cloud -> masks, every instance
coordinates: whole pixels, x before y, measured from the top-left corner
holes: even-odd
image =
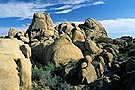
[[[87,2],[90,2],[94,0],[58,0],[58,3],[67,4],[79,4]]]
[[[98,1],[96,2],[95,2],[91,5],[94,5],[105,4],[103,1]]]
[[[77,9],[88,6],[92,5],[93,2],[93,5],[102,4],[103,4],[103,2],[98,0],[35,0],[37,1],[32,0],[28,0],[27,2],[24,0],[25,1],[13,0],[9,0],[1,2],[0,3],[0,18],[15,17],[22,18],[19,20],[23,19],[30,18],[31,20],[33,13],[38,12],[48,12],[54,14],[68,13],[76,9]],[[94,2],[95,1],[97,2]]]
[[[73,6],[71,5],[66,5],[62,6],[54,9],[56,10],[60,10],[70,8]]]
[[[65,10],[56,12],[54,13],[59,14],[68,13],[72,11],[72,9],[69,9]]]
[[[30,18],[31,19],[34,12],[45,12],[46,11],[45,7],[52,6],[52,4],[40,5],[41,4],[27,3],[7,3],[5,4],[0,4],[0,11],[1,15],[0,13],[0,18],[14,17],[18,17],[23,19],[28,18]]]
[[[60,10],[55,12],[57,14],[59,14],[68,13],[76,9],[78,9],[84,7],[95,5],[104,4],[106,4],[102,1],[97,1],[93,0],[94,1],[96,2],[92,2],[92,0],[77,0],[73,1],[75,0],[68,0],[68,2],[65,2],[67,3],[62,6],[54,9],[55,10]]]
[[[55,12],[56,14],[63,14],[63,13],[68,13],[76,9],[81,8],[81,7],[85,7],[86,5],[82,4],[82,5],[72,5],[72,6],[71,5],[65,5],[59,8],[56,8],[56,10],[60,10],[60,11],[57,11]],[[67,7],[65,8],[65,7]],[[66,9],[67,8],[67,9]]]
[[[82,21],[62,21],[65,22],[71,22],[77,24],[75,25],[84,24],[84,22]],[[53,26],[58,26],[56,25],[63,23],[61,22],[57,22],[53,24],[55,25]]]
[[[112,20],[114,19],[108,20],[104,20],[100,21],[106,29],[107,31],[109,36],[113,38],[117,38],[116,37],[127,35],[125,36],[129,35],[130,36],[135,36],[135,18],[119,18],[121,19],[116,19]]]

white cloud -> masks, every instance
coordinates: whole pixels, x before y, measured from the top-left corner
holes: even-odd
[[[90,2],[94,0],[58,0],[58,3],[67,4],[80,4],[86,2]]]
[[[38,10],[35,8],[34,7],[38,6],[36,4],[28,3],[7,3],[5,4],[0,4],[0,14],[1,12],[0,17],[2,18],[13,17],[28,18],[32,18],[33,13],[37,11],[38,11],[42,12],[43,10],[42,9],[38,9]]]
[[[135,18],[126,18],[128,19],[124,18],[119,18],[121,19],[104,20],[100,21],[106,29],[108,33],[109,36],[113,38],[114,38],[126,35],[135,36]]]
[[[75,25],[84,24],[84,22],[80,21],[72,21],[70,22],[77,24]]]
[[[70,8],[73,6],[71,5],[66,5],[62,6],[54,9],[56,10],[60,10]]]
[[[93,5],[105,4],[103,1],[97,1],[92,4]]]
[[[63,21],[64,22],[71,22],[77,24],[75,25],[84,24],[84,22],[80,21],[65,21],[67,20]],[[58,26],[56,25],[63,23],[61,22],[57,22],[53,24],[55,25],[53,26]]]
[[[56,12],[54,13],[59,14],[68,13],[72,11],[72,9],[69,9],[65,10]]]
[[[93,5],[106,4],[102,1],[97,1],[92,4],[90,3],[85,3],[85,4],[82,2],[86,2],[89,0],[78,0],[78,3],[81,3],[79,4],[77,4],[77,0],[75,1],[73,2],[75,3],[69,4],[67,5],[66,3],[65,5],[54,9],[55,10],[60,10],[62,11],[57,11],[54,13],[59,14],[63,13],[62,14],[64,13],[68,13],[76,9],[80,9],[79,8],[90,6]],[[69,1],[71,2],[72,0]]]
[[[14,17],[18,17],[22,19],[29,18],[31,19],[33,14],[33,13],[38,12],[43,12],[47,11],[46,7],[52,6],[56,4],[51,4],[47,3],[49,4],[45,4],[35,3],[37,4],[33,3],[28,3],[20,2],[22,3],[17,3],[11,2],[13,3],[0,4],[0,11],[1,15],[0,13],[0,18]]]
[[[50,11],[50,13],[59,14],[64,13],[68,13],[76,9],[80,9],[79,8],[88,6],[92,5],[92,2],[93,4],[94,5],[101,4],[105,3],[101,1],[100,2],[98,1],[94,3],[93,2],[96,0],[59,0],[53,1],[55,0],[48,0],[46,1],[42,0],[38,0],[33,2],[32,1],[34,0],[28,0],[32,2],[29,2],[19,2],[19,0],[10,0],[10,2],[2,4],[0,4],[0,18],[14,17],[18,17],[22,19],[29,18],[31,19],[33,14],[33,13],[38,12],[48,12]],[[55,5],[59,5],[60,3],[60,6],[59,7],[55,7]],[[51,12],[51,10],[52,10],[54,11]],[[64,6],[61,6],[62,5]]]

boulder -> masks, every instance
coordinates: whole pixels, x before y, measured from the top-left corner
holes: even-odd
[[[19,90],[20,86],[24,87],[26,86],[28,87],[24,89],[27,90],[29,90],[31,87],[31,65],[30,60],[29,58],[30,54],[28,55],[26,54],[28,58],[25,58],[25,56],[21,50],[20,51],[20,46],[24,45],[24,43],[16,39],[0,39],[0,90]],[[20,60],[21,58],[21,62],[25,62],[20,66],[17,64],[18,60]],[[25,82],[29,81],[29,83],[24,83],[21,85],[22,81],[21,81],[23,78],[23,82]],[[21,77],[18,75],[22,75],[25,74],[25,76]],[[27,49],[25,49],[26,51],[24,52],[29,53]],[[19,68],[24,69],[20,71],[19,72]],[[27,67],[27,71],[26,69]]]
[[[14,38],[16,35],[18,31],[16,29],[12,28],[10,28],[10,30],[8,32],[8,37],[10,38]]]
[[[87,18],[89,19],[86,19],[84,24],[79,25],[80,28],[84,29],[85,32],[87,37],[89,37],[87,36],[97,38],[104,37],[108,37],[107,34],[106,30],[105,29],[100,22],[99,22],[92,18]]]
[[[62,68],[62,76],[64,76],[64,79],[65,77],[67,82],[72,84],[73,85],[80,85],[80,84],[82,85],[94,82],[97,78],[97,77],[94,67],[91,63],[92,59],[92,58],[88,56],[85,58],[83,58],[77,61],[71,61],[66,65]]]
[[[60,37],[61,34],[65,34],[69,35],[69,36],[72,40],[73,42],[80,41],[85,41],[85,32],[78,27],[78,26],[73,23],[69,22],[64,22],[60,24],[55,27],[59,34]]]
[[[92,59],[92,64],[94,67],[98,77],[101,77],[103,75],[104,71],[104,67],[105,65],[103,57],[99,56],[95,56],[93,60]]]
[[[35,39],[40,40],[44,38],[48,38],[52,36],[54,36],[54,31],[53,22],[49,14],[43,13],[34,13],[32,22],[27,31],[28,35],[29,35],[29,39],[31,40]]]
[[[58,40],[54,42],[53,47],[53,52],[54,50],[53,56],[53,60],[51,61],[53,61],[57,64],[65,64],[72,60],[77,60],[77,61],[82,58],[83,58],[83,55],[80,49],[72,43],[71,39],[66,35],[62,35]]]
[[[52,43],[55,41],[51,38],[47,39],[49,40],[46,40],[42,43],[38,43],[32,47],[32,58],[34,61],[38,61],[40,63],[45,64],[49,64],[47,63],[52,61],[50,60],[52,56],[53,51],[52,50]]]
[[[91,53],[89,54],[99,54],[102,50],[98,47],[97,46],[95,42],[90,39],[92,38],[87,38],[85,42],[85,49]]]
[[[17,35],[16,33],[16,38],[19,40],[23,41],[25,43],[29,43],[29,39],[25,31],[21,30],[22,31],[18,31]]]
[[[107,66],[108,64],[113,62],[114,58],[113,54],[104,49],[100,54],[103,58],[104,60],[104,62]]]
[[[83,55],[81,51],[78,47],[74,45],[68,35],[63,34],[60,38],[54,41],[54,44],[53,42],[48,45],[46,45],[46,41],[43,43],[37,46],[32,48],[33,56],[33,57],[37,58],[34,60],[38,60],[38,61],[43,64],[47,64],[49,62],[53,62],[57,65],[55,66],[59,66],[60,64],[64,64],[63,65],[68,63],[70,61],[74,60],[78,60],[84,57],[83,56]]]
[[[74,27],[73,28],[72,23],[68,22],[64,22],[56,26],[56,30],[57,30],[59,35],[64,34],[64,33],[70,35],[72,30]]]
[[[30,58],[31,56],[31,49],[28,44],[25,44],[20,46],[20,50],[21,50],[25,57],[26,58]]]
[[[79,79],[82,79],[81,83],[88,83],[86,84],[94,82],[97,78],[97,76],[94,66],[91,64],[92,58],[87,56],[86,58],[86,62],[83,62],[81,65],[81,70],[79,70]]]
[[[18,72],[16,68],[17,68],[17,66],[15,62],[13,57],[12,56],[7,54],[8,55],[0,54],[0,90],[19,90],[19,87],[20,79],[18,75]]]
[[[85,41],[85,32],[82,30],[77,26],[72,30],[72,41],[74,42],[81,41],[81,42]]]
[[[19,75],[20,79],[20,85],[23,86],[24,89],[26,90],[30,90],[31,88],[32,83],[31,80],[32,82],[31,77],[31,73],[32,75],[31,68],[31,63],[29,59],[27,58],[19,58],[16,62],[18,66]]]

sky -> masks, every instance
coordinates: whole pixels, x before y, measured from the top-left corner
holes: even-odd
[[[32,21],[32,17],[35,12],[39,12],[48,13],[50,14],[55,25],[59,23],[67,21],[72,22],[79,24],[80,23],[84,23],[87,18],[93,18],[97,20],[102,23],[102,24],[105,28],[107,32],[109,37],[114,38],[118,38],[122,36],[128,35],[129,36],[135,37],[135,0],[0,0],[0,36],[7,35],[7,33],[10,27],[17,28],[15,29],[22,30],[27,30],[28,26],[30,25]]]

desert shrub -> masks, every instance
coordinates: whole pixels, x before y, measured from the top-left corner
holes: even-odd
[[[45,90],[46,87],[49,87],[49,89],[54,90],[74,90],[72,89],[73,87],[69,85],[71,84],[67,84],[66,81],[65,81],[61,78],[58,76],[56,76],[54,72],[55,72],[55,68],[54,64],[50,63],[46,66],[42,67],[39,68],[35,66],[32,71],[32,79],[34,83],[33,85],[34,89],[33,87],[34,90],[39,89],[37,90],[41,89],[39,90]]]
[[[111,38],[101,37],[100,38],[96,38],[95,41],[98,43],[113,43],[113,40]]]
[[[44,72],[43,68],[38,68],[36,65],[32,70],[32,80],[36,81],[34,80],[38,81],[43,78],[44,74]]]
[[[126,44],[125,40],[117,38],[118,39],[114,39],[113,42],[113,44],[121,46],[119,45],[123,46],[126,46]]]
[[[69,83],[68,85],[66,81],[63,82],[58,84],[57,89],[58,90],[75,90],[75,88],[71,86],[70,85]]]

